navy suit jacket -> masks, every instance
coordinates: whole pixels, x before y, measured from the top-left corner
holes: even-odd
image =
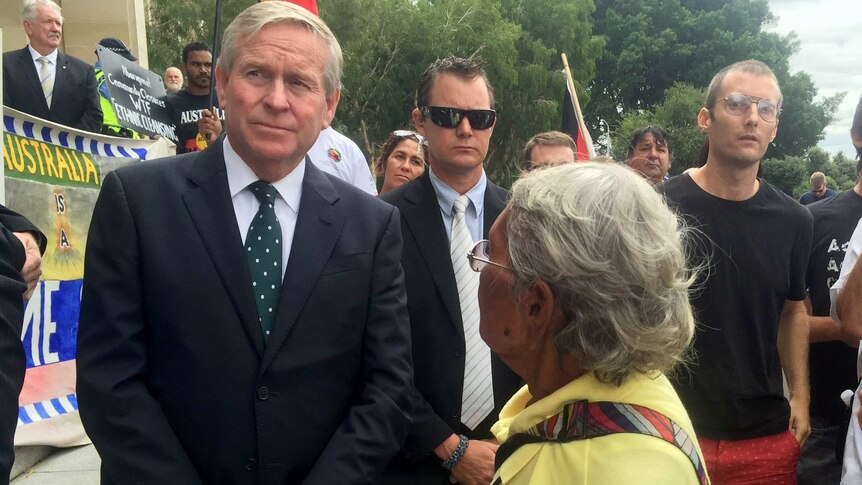
[[[50,108],[46,102],[37,71],[28,48],[3,53],[3,103],[12,108],[50,121],[90,132],[99,133],[102,125],[102,114],[93,66],[73,57],[58,52],[55,80]]]
[[[24,247],[11,231],[31,231],[35,234],[41,235],[36,227],[24,218],[0,205],[0,485],[8,484],[9,477],[14,457],[13,441],[17,423],[18,409],[18,397],[23,384],[25,369],[25,355],[21,340],[21,335],[23,320],[23,301],[22,294],[26,288],[20,274],[25,260]]]
[[[492,368],[495,408],[475,430],[469,430],[460,423],[465,359],[465,341],[457,288],[449,250],[449,243],[436,194],[427,171],[422,176],[382,196],[383,200],[394,205],[401,212],[404,247],[402,262],[405,272],[412,339],[416,392],[414,396],[414,420],[403,451],[385,470],[381,483],[444,483],[449,473],[440,466],[440,460],[431,453],[453,432],[465,434],[470,439],[491,439],[490,427],[497,419],[501,408],[521,385],[521,379],[492,352]],[[491,226],[505,207],[509,193],[489,181],[484,196],[483,234],[487,237]]]
[[[78,341],[78,395],[82,420],[102,459],[102,483],[319,484],[372,482],[402,444],[408,430],[412,382],[408,319],[400,259],[402,247],[397,210],[306,163],[300,206],[273,333],[265,344],[256,311],[250,276],[228,188],[222,138],[207,150],[121,168],[107,175],[94,211],[88,239]]]

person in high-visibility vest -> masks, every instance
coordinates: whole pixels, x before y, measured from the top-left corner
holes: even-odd
[[[137,139],[141,138],[140,134],[135,131],[121,125],[119,121],[111,100],[108,88],[100,62],[95,63],[95,73],[103,117],[101,133],[106,135]],[[137,59],[130,51],[126,45],[120,40],[115,38],[104,38],[97,43],[107,49],[126,58],[134,63]]]

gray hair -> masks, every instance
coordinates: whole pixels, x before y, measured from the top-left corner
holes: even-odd
[[[54,9],[60,16],[62,22],[62,13],[61,8],[58,4],[51,0],[30,0],[25,2],[22,14],[22,19],[27,20],[32,22],[35,19],[37,7],[42,6],[46,6]]]
[[[528,173],[513,184],[506,229],[509,255],[515,277],[513,296],[516,301],[519,294],[540,280],[549,285],[565,321],[554,339],[559,356],[571,355],[582,369],[593,372],[601,381],[618,385],[632,372],[651,373],[656,371],[667,372],[684,359],[693,336],[695,325],[689,301],[689,290],[695,275],[687,267],[683,241],[687,230],[683,222],[666,205],[661,195],[641,177],[619,164],[597,163],[578,163],[543,168]]]
[[[290,3],[281,1],[268,1],[252,5],[237,16],[225,30],[217,66],[229,72],[233,66],[238,45],[246,42],[263,28],[269,25],[281,23],[286,23],[300,26],[321,37],[326,43],[329,49],[329,54],[324,74],[324,78],[327,98],[331,97],[341,86],[341,81],[343,57],[340,45],[328,26],[319,18],[303,8]]]
[[[705,106],[709,111],[712,118],[711,108],[716,104],[719,91],[722,83],[727,74],[731,72],[741,72],[749,74],[769,77],[774,81],[779,92],[779,96],[777,102],[777,107],[780,113],[783,102],[783,95],[777,78],[769,66],[761,61],[752,59],[740,61],[725,67],[716,74],[712,79],[707,89],[707,96]]]

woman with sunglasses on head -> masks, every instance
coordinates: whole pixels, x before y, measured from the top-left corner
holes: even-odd
[[[584,163],[560,165],[527,173],[513,185],[511,201],[489,232],[490,240],[480,241],[468,255],[473,270],[479,272],[480,334],[491,349],[527,383],[505,406],[492,430],[501,444],[496,454],[494,484],[708,484],[709,480],[689,416],[664,373],[683,360],[696,329],[689,302],[689,288],[694,276],[686,266],[683,243],[685,228],[652,187],[634,172],[617,164]]]
[[[410,181],[424,173],[425,169],[425,140],[420,134],[407,130],[396,130],[387,137],[382,146],[380,155],[375,161],[374,170],[376,174],[383,174],[384,180],[379,193],[382,194]]]

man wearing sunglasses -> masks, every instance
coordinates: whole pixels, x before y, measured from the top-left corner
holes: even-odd
[[[696,356],[689,367],[675,376],[674,384],[693,421],[713,484],[746,483],[796,483],[796,468],[801,446],[810,432],[808,411],[809,395],[807,372],[808,329],[805,307],[805,277],[812,237],[812,217],[806,209],[756,175],[761,159],[777,133],[782,96],[775,74],[761,61],[749,60],[730,65],[715,75],[709,87],[705,106],[698,114],[698,126],[708,136],[709,150],[705,165],[666,182],[661,188],[669,202],[700,234],[692,239],[692,263],[700,269],[692,304],[700,323],[694,346]],[[787,380],[789,404],[782,389],[782,369]]]
[[[483,166],[496,118],[493,91],[482,68],[472,60],[450,57],[435,62],[421,76],[417,87],[416,106],[412,114],[417,131],[426,138],[429,169],[421,176],[383,195],[382,199],[400,208],[404,246],[402,261],[407,289],[413,348],[415,388],[413,423],[402,453],[384,471],[383,483],[442,484],[451,480],[464,484],[491,483],[496,445],[481,440],[492,438],[490,427],[495,421],[502,406],[519,387],[520,379],[491,352],[478,335],[478,279],[469,266],[466,255],[476,241],[486,238],[490,227],[505,206],[509,193],[487,180]]]

